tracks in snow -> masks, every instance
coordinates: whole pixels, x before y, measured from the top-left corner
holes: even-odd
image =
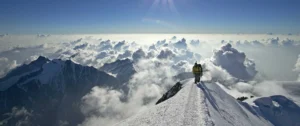
[[[213,126],[214,124],[209,117],[210,116],[208,110],[206,102],[206,99],[203,92],[201,90],[197,85],[189,83],[188,88],[190,88],[188,98],[186,99],[188,99],[185,105],[184,117],[183,124],[185,126],[198,126],[196,125],[205,126]]]
[[[184,84],[182,89],[174,96],[152,108],[149,110],[139,114],[132,118],[129,118],[116,125],[119,126],[141,126],[139,125],[146,126],[202,126],[215,126],[211,119],[207,105],[207,99],[204,93],[198,86],[193,83],[193,80],[187,80]]]
[[[203,125],[203,119],[201,119],[203,115],[200,114],[203,113],[200,107],[201,106],[201,102],[199,100],[203,99],[203,94],[200,94],[196,86],[197,85],[192,84],[191,86],[190,84],[190,89],[187,102],[186,101],[184,115],[183,125],[186,126],[190,126]]]

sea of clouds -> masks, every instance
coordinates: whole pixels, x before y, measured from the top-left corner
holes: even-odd
[[[104,64],[127,58],[133,61],[136,72],[126,85],[129,89],[128,93],[118,90],[95,87],[87,94],[82,99],[83,103],[81,109],[82,113],[86,115],[86,120],[81,125],[111,125],[121,120],[129,117],[152,106],[163,93],[176,83],[173,77],[182,72],[190,72],[193,65],[196,61],[203,64],[208,71],[204,75],[206,79],[215,81],[230,94],[234,97],[247,96],[253,95],[257,97],[275,95],[284,95],[300,103],[299,91],[300,83],[300,35],[172,35],[168,34],[152,35],[79,35],[40,35],[4,35],[0,37],[0,77],[4,76],[11,70],[22,64],[27,64],[36,59],[41,55],[53,59],[59,58],[65,60],[70,59],[78,64],[100,68]]]

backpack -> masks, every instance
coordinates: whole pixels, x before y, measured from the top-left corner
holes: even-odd
[[[194,66],[193,71],[195,73],[202,74],[202,68],[201,64],[196,64],[198,65]]]
[[[197,66],[201,76],[202,76],[203,71],[202,66],[203,65],[199,64]]]
[[[202,68],[201,64],[198,64],[197,66],[200,71],[202,72]]]

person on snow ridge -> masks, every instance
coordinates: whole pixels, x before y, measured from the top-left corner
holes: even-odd
[[[195,84],[198,82],[200,82],[200,77],[202,76],[202,72],[203,72],[201,64],[197,64],[197,61],[193,67],[193,73],[195,77]]]

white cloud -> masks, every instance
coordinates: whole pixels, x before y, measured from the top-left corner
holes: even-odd
[[[40,45],[30,46],[17,46],[4,52],[0,52],[0,57],[6,57],[11,60],[16,60],[17,64],[21,64],[30,57],[36,55],[36,56],[41,55],[48,57],[51,59],[56,58],[68,59],[73,56],[74,56],[73,60],[83,65],[87,65],[99,67],[106,62],[111,62],[118,58],[130,58],[137,49],[141,48],[145,54],[145,57],[150,58],[158,55],[162,50],[166,50],[166,48],[174,53],[175,57],[173,58],[174,62],[178,62],[184,60],[192,63],[209,57],[213,54],[211,50],[220,45],[220,41],[229,42],[233,43],[238,39],[243,47],[238,46],[237,49],[245,51],[250,58],[256,61],[255,68],[267,75],[272,79],[280,79],[285,78],[290,80],[296,77],[291,74],[288,74],[292,69],[280,64],[288,59],[289,67],[293,67],[292,63],[294,59],[293,53],[299,53],[297,47],[291,46],[287,48],[281,48],[282,46],[291,44],[280,44],[283,43],[291,43],[298,44],[300,39],[295,36],[282,36],[278,35],[278,38],[273,36],[253,36],[241,35],[233,37],[213,35],[208,37],[199,35],[201,37],[184,35],[176,35],[177,38],[186,38],[185,40],[181,40],[174,43],[162,38],[172,38],[174,35],[159,37],[162,41],[159,41],[146,47],[141,45],[140,41],[129,43],[122,40],[128,40],[124,38],[117,39],[122,41],[115,41],[113,37],[109,38],[104,36],[98,36],[80,35],[75,36],[61,35],[62,36],[52,35],[42,40],[47,42]],[[18,36],[10,35],[10,37],[6,37],[1,40],[0,44],[6,41],[13,43],[14,38],[19,43],[25,43],[20,41],[35,41],[37,43],[42,43],[40,39],[36,39],[36,36],[32,36],[32,40],[29,40],[30,36]],[[254,45],[268,45],[269,37],[275,37],[271,40],[278,40],[279,46],[280,47],[270,50],[267,48],[274,48],[269,46],[251,47]],[[179,49],[172,46],[177,43],[181,43],[185,49],[186,43],[188,48],[184,50]],[[264,61],[264,55],[267,59],[273,57],[267,52],[275,52],[278,58]],[[278,70],[284,72],[283,77],[277,72],[272,71],[271,66],[273,67],[277,66]],[[245,62],[247,67],[248,68],[255,67],[249,62]],[[193,46],[192,43],[197,44],[199,40],[202,43],[198,46]],[[281,56],[276,53],[287,52],[283,54],[287,56]],[[115,51],[114,47],[122,48],[122,50],[116,49]],[[251,69],[246,69],[248,73],[251,73]],[[83,48],[79,50],[73,50],[80,47]],[[123,46],[118,47],[118,44]],[[127,39],[132,41],[134,39]],[[270,51],[263,51],[267,49]],[[293,48],[293,50],[289,49],[289,48]],[[106,51],[107,55],[104,55]],[[271,65],[278,63],[277,65]],[[100,37],[104,39],[99,39]]]
[[[235,42],[235,43],[238,46],[283,46],[287,47],[294,46],[299,46],[300,42],[299,40],[297,41],[293,39],[282,37],[276,37],[274,38],[268,38],[260,40],[254,40],[250,41],[246,40],[244,41],[240,41],[240,40]],[[229,43],[233,44],[234,42],[233,42],[233,41]]]
[[[132,57],[135,62],[141,59],[146,57],[146,53],[142,50],[144,49],[139,48],[141,49],[139,49],[133,53]]]
[[[295,67],[294,71],[298,72],[299,74],[298,79],[296,80],[300,81],[300,55],[299,55],[295,65]]]
[[[47,34],[37,34],[38,39],[39,38],[43,38],[48,37],[51,35]]]
[[[9,50],[0,52],[0,74],[4,75],[10,70],[20,64],[29,62],[35,60],[37,56],[42,55],[51,59],[55,58],[70,59],[82,65],[93,66],[97,68],[101,67],[104,63],[113,62],[117,59],[129,58],[135,60],[134,65],[137,71],[128,84],[130,90],[128,95],[121,91],[96,87],[88,94],[83,98],[84,104],[82,111],[86,114],[87,118],[82,125],[110,125],[120,120],[132,115],[136,112],[150,106],[175,82],[172,78],[179,72],[190,72],[194,62],[197,61],[205,64],[205,68],[209,70],[205,75],[207,79],[218,80],[233,96],[250,95],[256,95],[261,96],[275,94],[281,94],[288,95],[289,92],[276,82],[261,78],[264,80],[255,80],[256,70],[262,73],[266,72],[257,68],[261,63],[275,69],[269,73],[277,72],[281,76],[285,76],[277,71],[289,70],[291,73],[294,66],[296,71],[300,71],[299,61],[295,64],[295,57],[290,55],[295,53],[298,57],[297,47],[291,46],[297,44],[299,40],[294,36],[283,37],[279,35],[279,38],[288,38],[283,40],[275,38],[267,39],[274,36],[251,36],[241,35],[232,37],[224,35],[207,36],[177,35],[177,38],[186,38],[179,41],[169,40],[173,35],[160,37],[157,39],[152,40],[137,41],[132,38],[128,39],[117,36],[110,38],[103,35],[98,37],[81,35],[77,36],[70,36],[67,39],[63,37],[56,39],[54,34],[44,39],[36,39],[35,35],[32,40],[39,40],[32,46],[15,46]],[[221,39],[225,43],[229,42],[233,44],[224,46],[214,52],[211,50],[221,45]],[[271,61],[263,60],[275,55],[277,60]],[[240,81],[238,78],[246,79],[254,79],[253,82]],[[20,43],[31,40],[26,38],[16,41]],[[2,45],[4,40],[9,40],[9,37],[4,37],[0,39]],[[291,65],[291,70],[280,66],[287,66]],[[275,46],[268,46],[268,43],[278,44]],[[285,60],[284,56],[289,57],[293,60]],[[143,45],[143,42],[157,42]],[[270,90],[274,87],[273,91],[263,90],[268,87]],[[247,58],[255,59],[255,64]],[[266,48],[276,49],[276,51],[270,51]],[[233,47],[230,45],[237,45],[238,41],[240,46]],[[268,86],[273,82],[275,86]],[[62,125],[68,122],[62,121]],[[272,65],[278,63],[283,65]],[[246,54],[238,50],[243,50]],[[211,61],[206,59],[211,57]],[[296,48],[292,51],[290,48]],[[137,42],[129,42],[128,40]],[[42,43],[42,40],[47,42]]]
[[[199,46],[200,45],[200,41],[198,40],[191,40],[190,45],[195,46]]]
[[[42,40],[47,42],[40,45],[28,46],[17,46],[6,51],[0,52],[0,57],[5,57],[12,61],[15,60],[17,64],[21,64],[32,56],[42,55],[51,58],[49,59],[57,58],[68,59],[71,57],[76,62],[85,65],[93,66],[97,68],[107,62],[112,62],[116,59],[127,58],[131,58],[134,52],[139,52],[138,49],[143,49],[139,51],[144,53],[144,55],[138,55],[147,58],[157,57],[163,49],[172,51],[175,56],[171,59],[176,63],[182,60],[192,63],[209,57],[213,54],[211,50],[220,45],[220,41],[235,43],[232,41],[240,41],[243,47],[238,46],[237,49],[242,50],[247,53],[247,57],[254,59],[255,65],[245,60],[244,65],[248,74],[255,74],[254,67],[259,71],[272,79],[279,79],[286,78],[288,81],[295,77],[291,71],[291,67],[294,67],[294,57],[293,52],[299,54],[297,47],[289,46],[289,48],[281,48],[282,46],[291,44],[280,44],[283,43],[291,43],[298,44],[300,39],[293,35],[291,36],[282,36],[278,35],[278,38],[273,36],[250,36],[245,35],[233,36],[234,37],[223,35],[212,35],[208,37],[199,35],[192,36],[184,35],[176,35],[176,38],[185,38],[187,39],[174,42],[185,48],[186,44],[188,48],[183,50],[175,47],[173,42],[167,42],[167,40],[162,38],[171,38],[175,35],[161,35],[164,37],[159,37],[159,41],[154,44],[149,44],[149,46],[142,46],[139,41],[130,43],[126,42],[127,40],[134,41],[134,39],[118,38],[118,41],[112,41],[117,39],[106,37],[102,35],[98,37],[93,35],[94,36],[79,35],[75,36],[61,35],[62,36],[52,35]],[[10,37],[2,38],[0,45],[5,41],[12,42],[14,40],[19,43],[25,43],[20,41],[35,41],[37,43],[42,43],[40,39],[36,39],[36,36],[32,36],[32,40],[29,40],[30,36],[18,36],[10,35]],[[266,45],[271,40],[278,40],[279,46],[271,50],[269,46],[251,47],[254,45]],[[270,60],[273,54],[268,52],[274,52],[277,58]],[[199,46],[193,46],[192,42],[197,45],[200,40],[201,42]],[[277,65],[283,63],[289,65],[289,67],[285,67],[285,65]],[[285,72],[282,74],[276,74],[279,71]],[[80,50],[75,50],[73,49],[81,48]],[[118,47],[119,48],[115,50],[114,47]],[[271,37],[275,37],[272,39],[268,39]],[[264,60],[264,57],[269,60]],[[289,49],[293,47],[293,50]],[[292,74],[288,74],[289,71]],[[275,72],[275,67],[277,68]],[[155,38],[152,42],[154,42]]]
[[[157,50],[155,45],[154,44],[150,46],[149,49],[150,50]]]
[[[287,38],[287,39],[281,41],[283,42],[281,42],[283,46],[292,46],[297,45],[295,41]]]
[[[267,40],[267,44],[274,45],[279,45],[279,37],[275,38],[271,38]]]
[[[166,44],[166,39],[159,41],[157,41],[156,46],[159,47],[165,44]]]
[[[74,50],[83,49],[87,48],[88,47],[88,43],[83,43],[85,44],[78,45],[73,48]]]
[[[82,41],[84,39],[80,38],[74,41],[69,42],[71,43],[64,43],[66,44],[75,45]]]
[[[219,50],[215,50],[213,56],[211,57],[211,61],[216,65],[220,66],[226,70],[232,75],[237,78],[245,80],[249,80],[253,79],[257,72],[256,73],[255,67],[255,63],[252,61],[246,58],[246,57],[245,53],[239,51],[233,48],[232,48],[231,44],[228,43],[220,48]]]
[[[82,108],[82,112],[86,115],[88,116],[90,113],[94,113],[94,114],[99,116],[114,117],[117,115],[119,115],[123,104],[120,99],[121,99],[122,93],[118,91],[100,88],[98,87],[94,87],[90,93],[86,95],[82,98],[84,104],[84,108]]]
[[[177,39],[176,35],[175,37],[174,35],[170,40],[176,41]]]
[[[135,65],[137,73],[133,75],[133,78],[128,82],[129,92],[126,96],[127,96],[127,100],[125,101],[120,100],[126,95],[124,93],[119,91],[107,89],[96,87],[94,87],[90,93],[83,97],[84,104],[81,108],[83,113],[87,116],[86,120],[80,125],[87,126],[93,126],[102,125],[107,126],[112,125],[117,122],[130,116],[142,109],[150,105],[154,105],[157,99],[161,97],[163,93],[167,90],[167,88],[174,84],[175,82],[172,78],[176,73],[170,66],[170,62],[166,61],[161,61],[153,59],[140,59]]]
[[[204,70],[208,70],[207,71],[203,73],[206,74],[208,78],[206,79],[210,80],[223,82],[221,83],[228,88],[229,88],[233,85],[235,85],[238,80],[238,79],[235,78],[226,71],[226,70],[219,66],[214,65],[214,63],[209,60],[205,60],[201,62],[202,66]]]
[[[6,75],[7,73],[8,72],[14,68],[18,66],[18,63],[17,65],[16,60],[9,60],[8,58],[4,57],[0,57],[0,78]]]
[[[108,50],[112,49],[113,48],[112,44],[110,40],[106,40],[108,41],[102,41],[99,45],[100,49],[99,47],[99,51]]]
[[[208,70],[208,72],[204,73],[204,79],[213,80],[219,82],[219,85],[228,93],[234,97],[248,96],[246,97],[248,97],[253,95],[257,97],[263,97],[275,95],[282,95],[288,97],[292,99],[296,102],[300,104],[300,100],[299,95],[299,89],[300,87],[298,82],[288,81],[290,82],[281,81],[265,80],[255,79],[252,81],[240,81],[242,80],[236,78],[231,75],[225,70],[220,67],[214,65],[209,61],[205,61],[204,64],[204,68]]]
[[[157,55],[158,52],[154,50],[149,50],[151,51],[148,51],[146,59],[147,58],[153,58],[157,56],[158,54]]]
[[[167,49],[163,50],[162,49],[157,57],[159,59],[167,59],[175,57],[175,55],[171,50]]]
[[[186,39],[185,38],[181,38],[183,39],[173,44],[175,48],[182,49],[187,49],[188,47],[187,46]]]
[[[294,99],[292,100],[296,100],[298,101],[294,101],[299,103],[300,102],[299,100],[299,96],[292,96],[292,94],[288,92],[291,91],[291,90],[284,88],[284,85],[287,85],[283,83],[285,82],[269,81],[264,81],[259,83],[258,83],[253,87],[253,91],[252,91],[254,95],[259,96],[268,96],[277,95],[281,95]]]
[[[101,59],[106,57],[110,55],[106,52],[100,52],[96,57],[96,59]]]
[[[188,61],[182,60],[178,62],[171,66],[180,73],[184,72],[188,72],[192,71],[192,66],[193,68],[192,63],[191,65]]]
[[[120,51],[125,44],[125,41],[120,41],[122,42],[118,42],[114,47],[114,49]]]
[[[295,65],[295,69],[294,70],[298,72],[300,72],[300,55],[299,55]]]
[[[238,91],[242,93],[248,92],[246,93],[251,92],[252,92],[253,85],[246,83],[242,82],[238,82],[235,86]]]
[[[131,58],[132,54],[133,53],[129,50],[126,50],[123,54],[119,54],[117,58],[120,59],[127,58]]]
[[[299,46],[300,42],[300,41],[296,41],[292,39],[287,38],[281,39],[284,37],[279,38],[281,37],[277,37],[275,38],[270,38],[266,40],[267,44],[275,46]]]
[[[256,40],[249,42],[253,44],[253,45],[262,46],[264,45],[260,42]]]

